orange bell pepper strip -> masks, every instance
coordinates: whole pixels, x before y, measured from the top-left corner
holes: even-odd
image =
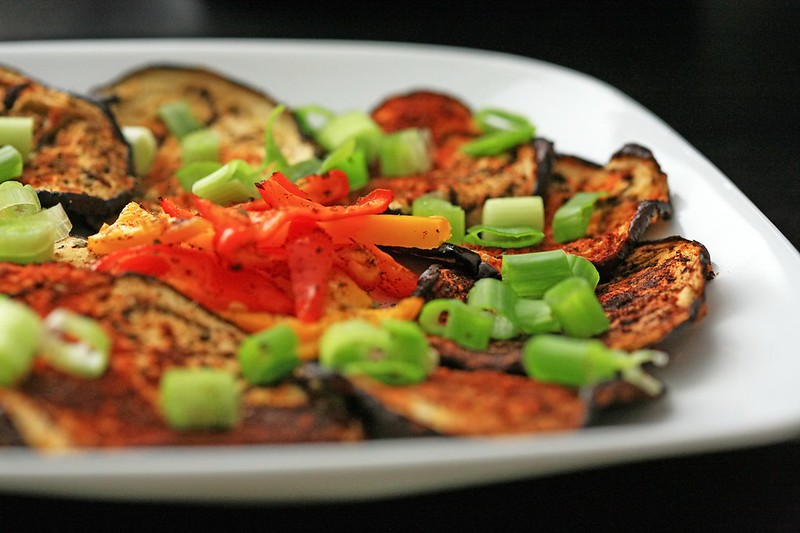
[[[346,174],[342,171],[338,169],[333,169],[324,174],[307,176],[298,180],[297,185],[311,200],[327,206],[339,203],[347,198],[350,190],[350,185]]]
[[[266,312],[290,315],[294,313],[294,302],[290,295],[273,281],[273,276],[262,270],[227,265],[215,252],[187,248],[177,245],[154,244],[125,249],[109,254],[95,263],[93,269],[117,275],[127,273],[136,273],[160,279],[181,293],[213,311],[240,309],[255,312]]]

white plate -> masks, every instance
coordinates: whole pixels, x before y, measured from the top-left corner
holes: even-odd
[[[800,427],[800,361],[792,334],[797,326],[796,302],[800,299],[800,254],[729,180],[674,131],[631,99],[597,80],[550,64],[501,54],[427,46],[331,42],[181,40],[21,43],[0,45],[0,61],[62,88],[81,91],[106,82],[131,68],[154,62],[206,64],[261,88],[290,105],[320,103],[339,110],[370,108],[386,95],[415,88],[432,88],[456,94],[474,107],[497,106],[525,113],[537,124],[539,133],[555,141],[557,150],[602,162],[627,142],[634,141],[651,148],[671,181],[676,217],[651,237],[676,233],[707,244],[718,276],[708,288],[709,316],[700,324],[680,331],[666,345],[673,362],[659,374],[671,387],[664,401],[622,413],[606,425],[566,434],[481,440],[431,439],[340,444],[269,446],[198,449],[160,449],[82,453],[48,458],[26,451],[0,450],[0,490],[28,493],[135,499],[177,499],[215,501],[288,501],[337,500],[388,496],[526,477],[629,461],[765,443],[795,435]]]

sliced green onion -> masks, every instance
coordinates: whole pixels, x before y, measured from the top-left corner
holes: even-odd
[[[180,139],[192,132],[203,128],[204,126],[194,115],[189,104],[185,101],[180,100],[163,104],[158,108],[158,115],[165,124],[172,135]]]
[[[132,160],[135,173],[139,176],[143,176],[148,173],[154,160],[157,149],[157,142],[153,133],[149,128],[142,126],[127,126],[122,128],[123,135],[130,146],[132,151]]]
[[[290,374],[301,363],[296,350],[299,343],[298,337],[294,330],[287,325],[279,325],[269,329],[253,334],[244,339],[238,350],[238,358],[242,374],[248,382],[260,385],[268,385],[278,382]]]
[[[557,283],[571,276],[572,272],[566,253],[561,249],[521,254],[503,254],[501,271],[502,279],[512,287],[518,296],[528,298],[541,298],[547,290]]]
[[[466,243],[480,246],[504,248],[520,248],[533,246],[541,242],[544,237],[543,233],[531,227],[503,227],[483,225],[476,225],[469,227],[463,240]]]
[[[108,368],[111,349],[111,339],[99,323],[94,319],[74,313],[65,309],[55,309],[45,318],[44,323],[46,333],[42,338],[42,355],[51,365],[73,375],[91,379],[97,378],[103,375]]]
[[[463,241],[465,230],[465,214],[464,210],[461,206],[455,205],[441,198],[431,195],[424,195],[415,199],[412,204],[411,214],[415,216],[441,216],[445,218],[449,221],[451,228],[451,236],[449,242],[457,245]]]
[[[530,227],[541,232],[544,226],[544,204],[541,196],[519,196],[515,197],[489,198],[484,202],[481,221],[483,225],[501,227]]]
[[[13,218],[30,215],[37,213],[41,210],[41,205],[37,192],[29,185],[23,185],[17,181],[5,181],[0,184],[0,219]]]
[[[335,116],[334,112],[322,106],[311,104],[295,109],[294,114],[296,120],[303,134],[312,137],[316,137],[316,133],[320,129],[321,125],[314,125],[315,117],[321,117],[323,124]]]
[[[528,141],[535,135],[535,128],[525,116],[498,109],[489,108],[479,111],[474,117],[477,124],[483,133],[480,137],[463,145],[461,151],[473,156],[485,156],[499,154]],[[501,126],[493,125],[496,120],[502,122]]]
[[[482,135],[482,136],[461,146],[461,151],[472,156],[484,156],[497,155],[526,142],[533,138],[535,130],[532,126],[530,127],[516,130],[500,131],[496,131]]]
[[[194,184],[201,179],[213,173],[221,168],[223,164],[213,161],[197,161],[181,167],[176,172],[176,176],[182,188],[187,191],[191,192]]]
[[[266,120],[264,141],[265,151],[265,155],[262,168],[270,166],[272,171],[286,172],[289,167],[289,165],[275,139],[273,132],[275,124],[279,117],[286,109],[284,105],[280,104],[270,111]]]
[[[255,186],[255,181],[258,175],[244,160],[234,160],[227,163],[209,175],[196,181],[192,186],[192,192],[200,197],[221,205],[248,201],[258,197],[258,192]]]
[[[517,319],[515,310],[517,297],[511,287],[496,278],[481,278],[475,282],[468,294],[467,305],[489,312],[494,318],[494,323],[492,328],[491,337],[495,339],[509,339],[518,335],[520,331],[517,325]]]
[[[0,386],[7,387],[18,383],[28,375],[32,367],[35,354],[42,334],[43,326],[40,317],[28,307],[11,299],[4,295],[0,295]]]
[[[485,350],[488,345],[494,326],[494,317],[478,308],[469,306],[460,300],[452,299],[435,299],[426,303],[421,310],[418,321],[423,330],[430,334],[444,337],[454,341],[464,347],[476,350]]]
[[[54,242],[58,242],[67,237],[68,237],[73,227],[73,225],[68,216],[61,203],[58,203],[51,207],[43,209],[33,216],[50,221],[54,227]]]
[[[301,178],[319,173],[322,163],[323,162],[316,158],[312,158],[294,164],[290,166],[284,171],[284,175],[292,182],[296,182],[301,179]]]
[[[528,375],[535,379],[545,382],[553,382],[576,387],[586,386],[611,379],[619,372],[624,379],[652,395],[660,394],[663,387],[659,381],[644,372],[642,365],[648,362],[660,367],[667,363],[667,357],[665,353],[653,350],[641,350],[630,353],[609,348],[600,341],[593,339],[576,339],[555,335],[540,335],[532,338],[525,344],[523,351],[523,365]]]
[[[45,217],[29,216],[12,219],[0,220],[0,261],[8,261],[20,264],[37,263],[48,261],[53,258],[56,233],[55,223]]]
[[[594,290],[599,282],[600,275],[593,263],[584,257],[573,254],[567,254],[567,259],[569,262],[573,275],[586,279]]]
[[[333,169],[338,169],[343,171],[347,175],[349,184],[351,190],[355,190],[365,186],[369,178],[369,172],[365,153],[362,149],[358,148],[355,139],[350,139],[331,152],[322,162],[319,169],[320,174],[326,173]]]
[[[520,129],[532,126],[529,120],[525,116],[505,110],[496,108],[484,108],[475,113],[474,118],[476,124],[481,131],[485,133]],[[498,121],[500,125],[494,125]]]
[[[544,300],[524,298],[519,298],[516,302],[515,309],[516,323],[522,333],[533,335],[547,333],[556,333],[561,331],[561,327],[558,321],[553,315],[551,308]]]
[[[398,385],[417,383],[424,380],[435,366],[438,358],[437,354],[429,347],[423,331],[415,323],[396,320],[386,320],[379,327],[364,320],[355,319],[334,324],[327,328],[320,340],[320,364],[324,367],[339,371],[347,375],[364,374],[387,384]]]
[[[575,240],[585,236],[593,211],[594,206],[597,200],[606,194],[599,192],[577,192],[555,212],[552,223],[554,240],[558,243],[563,243]]]
[[[362,111],[351,111],[332,116],[316,133],[316,139],[326,151],[331,152],[340,146],[351,137],[355,139],[358,147],[364,151],[368,163],[374,161],[377,156],[383,134],[382,130],[368,114]]]
[[[23,161],[27,159],[32,147],[33,137],[34,122],[32,117],[0,117],[0,146],[9,145],[13,146],[20,154]]]
[[[220,135],[216,132],[207,128],[204,128],[187,133],[181,140],[182,160],[184,165],[199,161],[219,161],[221,140]]]
[[[9,180],[13,180],[21,176],[23,171],[23,158],[20,152],[12,145],[5,145],[0,148],[0,182],[5,182]]]
[[[425,172],[430,169],[432,162],[432,150],[430,129],[409,128],[393,132],[385,135],[380,145],[379,154],[381,173],[385,176],[402,176]]]
[[[563,280],[546,291],[543,297],[566,334],[573,337],[586,338],[605,332],[609,327],[609,320],[589,282],[582,278],[573,276]]]
[[[209,368],[174,368],[164,372],[160,382],[160,399],[162,412],[169,426],[177,430],[199,430],[230,429],[237,424],[241,416],[240,395],[234,376],[230,372]]]

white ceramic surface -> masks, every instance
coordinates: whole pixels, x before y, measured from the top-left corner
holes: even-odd
[[[301,501],[354,499],[390,496],[506,480],[637,460],[767,443],[796,435],[800,426],[800,360],[793,336],[798,316],[800,254],[725,176],[666,124],[619,91],[585,75],[535,60],[487,52],[427,46],[365,43],[228,40],[141,40],[125,41],[0,43],[0,63],[13,66],[50,84],[79,92],[107,82],[129,69],[151,63],[184,63],[210,66],[260,88],[289,105],[319,103],[338,110],[371,108],[387,95],[416,88],[430,88],[450,92],[474,107],[496,106],[522,112],[535,121],[539,134],[555,141],[556,150],[603,163],[625,143],[633,141],[650,148],[669,177],[676,213],[673,221],[650,234],[651,238],[676,233],[706,244],[718,276],[708,287],[709,314],[701,324],[679,331],[666,345],[673,362],[658,374],[670,386],[665,400],[609,418],[604,425],[566,434],[480,440],[434,439],[319,445],[259,446],[200,449],[149,449],[83,453],[51,457],[20,450],[0,450],[0,491],[105,498],[217,501]]]

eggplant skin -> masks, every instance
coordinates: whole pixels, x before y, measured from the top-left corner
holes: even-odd
[[[487,370],[465,371],[439,367],[422,383],[406,386],[389,386],[363,376],[349,378],[352,384],[355,401],[360,401],[362,408],[386,410],[374,417],[397,416],[406,419],[412,428],[425,428],[439,435],[470,437],[494,435],[529,434],[577,429],[583,425],[587,417],[588,405],[575,390],[558,385],[541,383],[526,377]]]
[[[155,200],[160,196],[179,196],[185,193],[174,176],[175,171],[182,165],[180,141],[170,134],[158,115],[160,105],[183,100],[189,105],[194,116],[206,127],[218,134],[221,142],[220,160],[242,159],[256,166],[264,160],[264,139],[266,119],[278,104],[277,100],[261,91],[222,73],[207,68],[184,65],[154,64],[131,70],[105,85],[93,88],[92,94],[106,103],[121,126],[143,126],[152,130],[158,142],[158,150],[150,173],[144,177],[144,200]],[[290,164],[310,159],[317,154],[318,148],[302,134],[292,114],[288,112],[279,116],[272,130],[273,138]]]
[[[24,116],[34,118],[33,145],[29,160],[24,167],[21,181],[34,187],[38,192],[42,205],[46,207],[62,203],[77,233],[89,234],[118,213],[124,205],[134,198],[138,182],[132,171],[130,148],[110,112],[101,102],[48,86],[12,69],[0,66],[0,94],[3,98],[2,116]]]
[[[349,414],[344,405],[320,394],[310,395],[303,384],[293,379],[273,387],[250,386],[242,381],[242,417],[240,423],[229,431],[176,432],[166,425],[160,414],[158,390],[160,377],[166,369],[176,367],[215,367],[238,374],[237,349],[245,333],[232,324],[207,311],[157,280],[134,276],[113,277],[60,262],[22,266],[0,263],[0,292],[27,304],[42,316],[58,307],[66,308],[98,320],[114,339],[110,367],[101,378],[90,380],[75,378],[38,361],[30,375],[14,387],[0,389],[0,443],[12,444],[21,441],[33,448],[52,451],[94,447],[212,444],[278,443],[309,441],[350,441],[364,438],[361,422]]]

